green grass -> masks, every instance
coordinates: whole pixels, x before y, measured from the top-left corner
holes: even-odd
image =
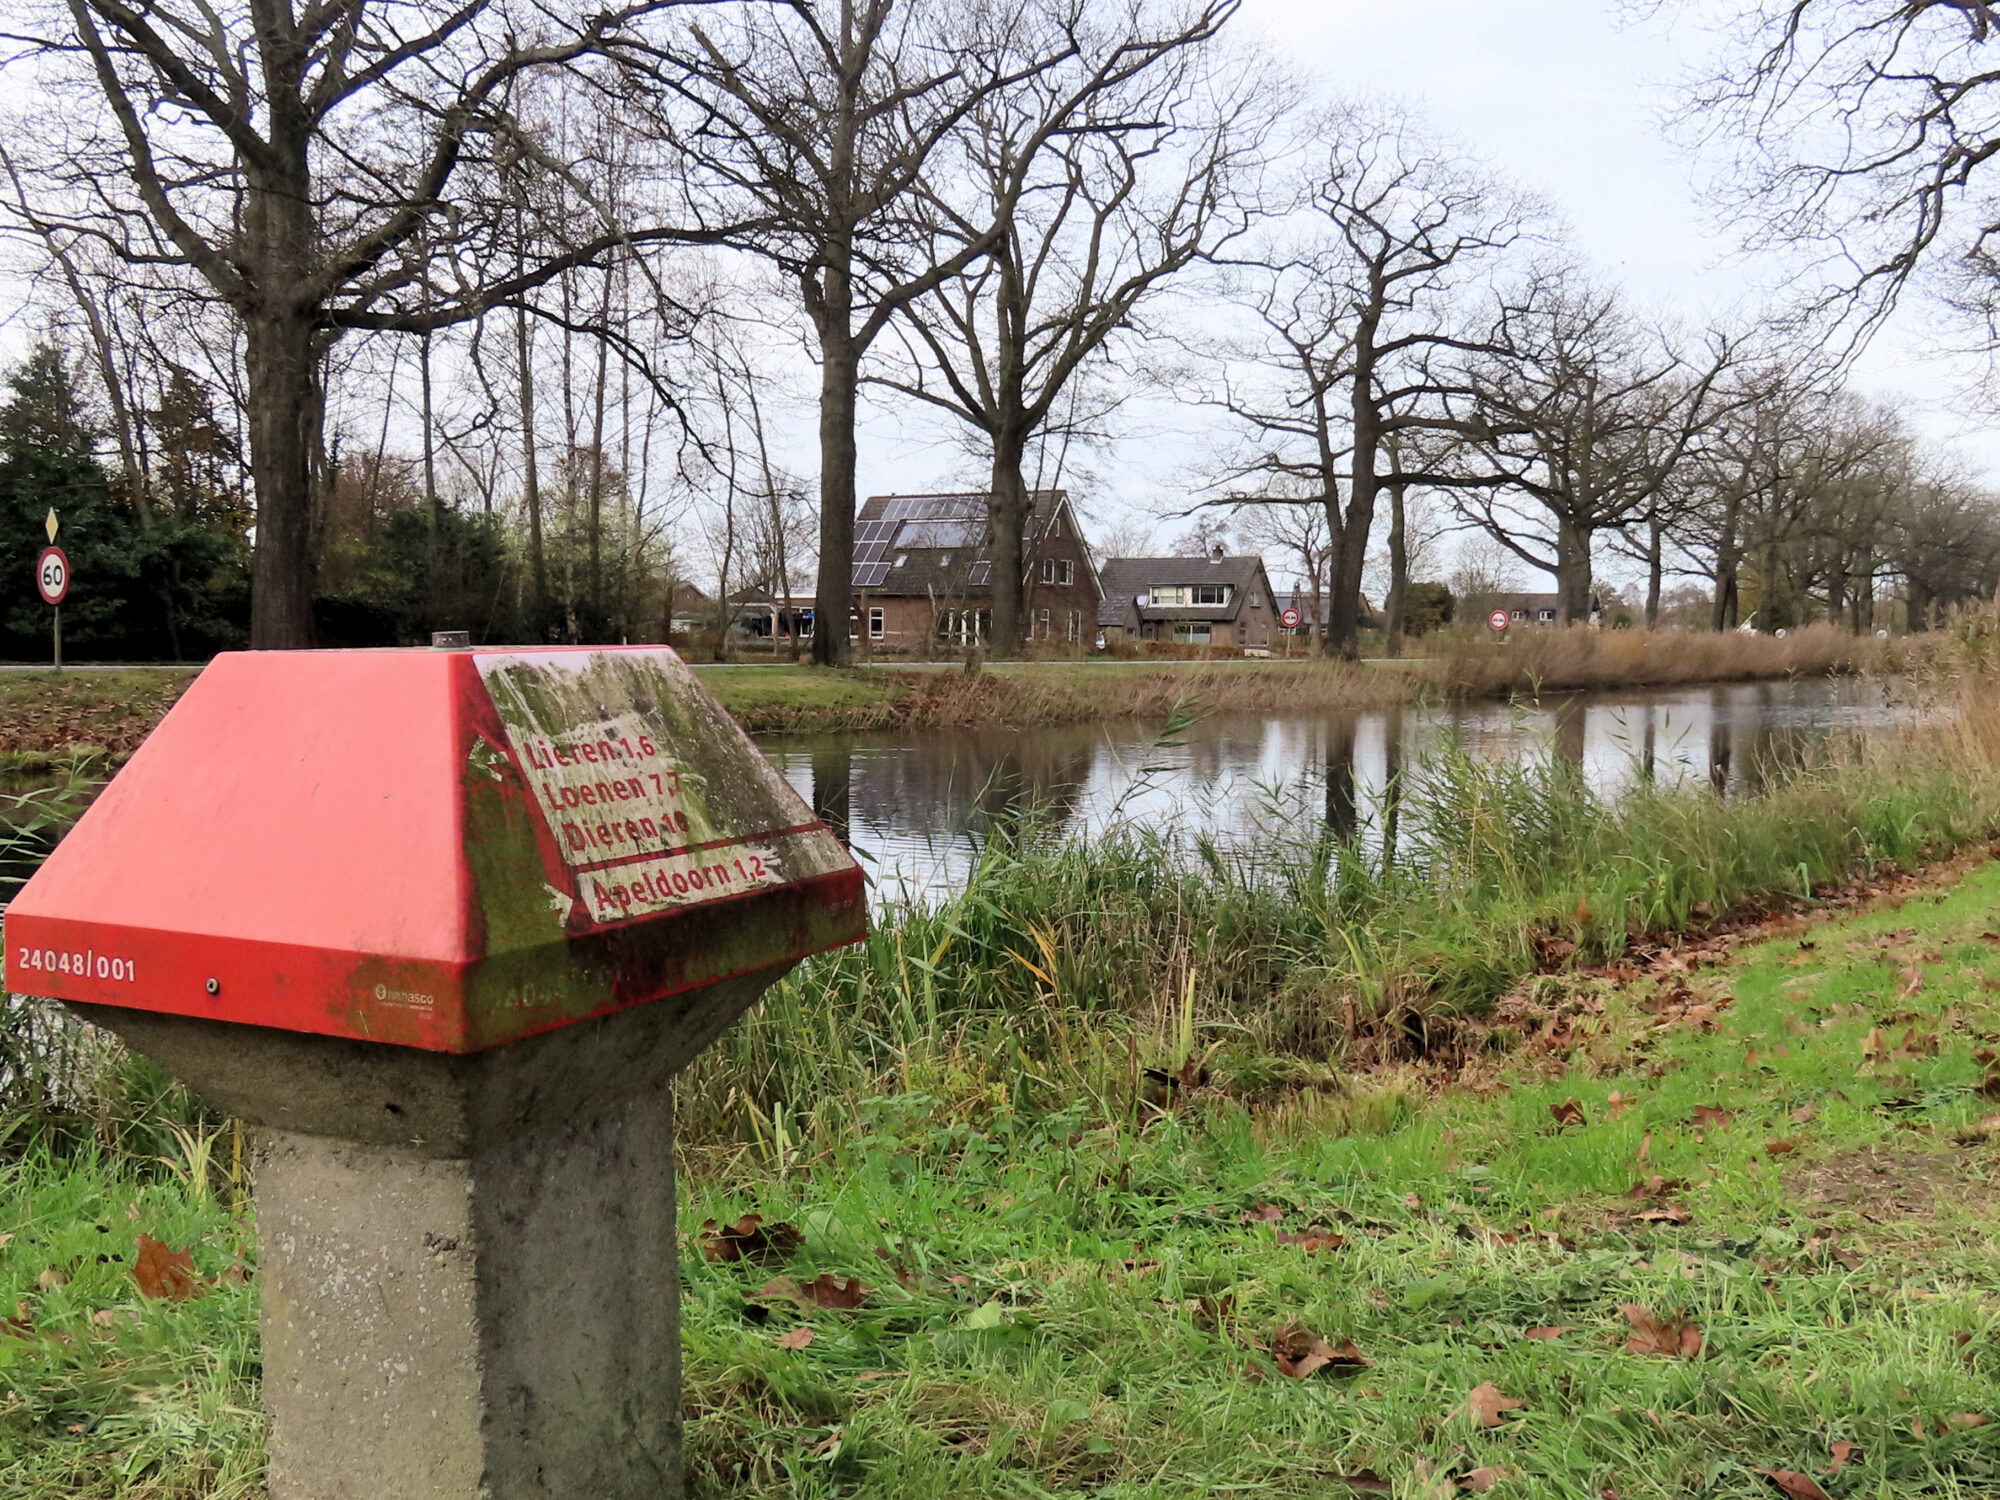
[[[702,666],[699,671],[700,680],[736,718],[754,727],[775,716],[822,717],[832,718],[891,702],[907,691],[907,685],[894,677],[872,669],[832,670],[791,663]]]
[[[707,1493],[1326,1495],[1331,1475],[1375,1469],[1408,1495],[1428,1493],[1423,1478],[1504,1465],[1504,1494],[1575,1497],[1768,1494],[1758,1466],[1826,1473],[1835,1440],[1859,1450],[1827,1485],[1831,1495],[1975,1495],[2000,1492],[2000,1258],[1991,1242],[1999,1152],[1981,1138],[1978,1047],[2000,1039],[1989,979],[2000,983],[2000,948],[1979,939],[2000,896],[2000,867],[1987,865],[1950,895],[1768,945],[1698,985],[1735,998],[1712,1034],[1655,1024],[1640,1007],[1654,985],[1563,981],[1585,1018],[1573,1056],[1507,1074],[1496,1091],[1423,1097],[1415,1078],[1392,1073],[1262,1111],[1201,1095],[1175,1115],[1110,1127],[907,1095],[867,1104],[868,1131],[773,1181],[768,1151],[694,1187],[685,1225],[755,1210],[800,1224],[807,1241],[787,1275],[859,1274],[878,1290],[859,1313],[814,1312],[815,1340],[802,1352],[776,1346],[791,1312],[752,1313],[768,1269],[687,1262],[691,1451]],[[1254,1346],[1289,1322],[1359,1346],[1371,1368],[1290,1381]],[[1707,1339],[1699,1362],[1626,1354],[1625,1302],[1690,1314]],[[1907,1012],[1940,1050],[1875,1074],[1859,1072],[1870,1029]],[[1687,1180],[1685,1226],[1642,1223],[1625,1189],[1655,1173]],[[1528,1404],[1503,1430],[1474,1433],[1462,1411],[1482,1381]],[[1245,1218],[1264,1203],[1284,1208],[1276,1230],[1335,1229],[1348,1243],[1312,1256]],[[1884,1191],[1867,1162],[1904,1159],[1905,1205]],[[1696,1105],[1731,1111],[1727,1130],[1692,1126]],[[1590,1123],[1560,1129],[1550,1110],[1574,1098]],[[1898,996],[1905,954],[1925,971],[1920,992]],[[1572,1329],[1551,1343],[1521,1337],[1547,1324]],[[881,1251],[913,1273],[899,1288]],[[1611,1092],[1635,1102],[1612,1119]],[[1953,1426],[1968,1411],[1996,1425]]]
[[[1473,1068],[1473,1086],[1435,1091],[1436,1073],[1394,1067],[1248,1100],[1218,1086],[1108,1120],[1091,1101],[1031,1112],[942,1072],[851,1105],[851,1126],[833,1143],[697,1151],[682,1196],[690,1465],[706,1495],[1340,1495],[1332,1476],[1375,1470],[1403,1496],[1444,1496],[1473,1468],[1505,1468],[1497,1494],[1543,1497],[1769,1496],[1758,1467],[1810,1472],[1837,1498],[2000,1493],[2000,1259],[1980,1048],[2000,1043],[2000,945],[1984,937],[2000,899],[2000,865],[1984,864],[1950,891],[1777,938],[1686,976],[1545,976],[1520,992],[1525,1014],[1565,1033]],[[19,1308],[31,1331],[0,1334],[0,1494],[176,1496],[255,1493],[254,1292],[220,1278],[248,1245],[220,1202],[194,1200],[172,1170],[28,1159],[0,1176],[0,1309]],[[789,1265],[707,1264],[694,1251],[702,1221],[752,1210],[798,1224],[805,1242]],[[214,1290],[189,1304],[136,1299],[127,1267],[139,1229],[192,1249]],[[1359,1347],[1368,1368],[1287,1379],[1262,1347],[1287,1323]],[[1624,1302],[1691,1316],[1706,1339],[1699,1361],[1625,1353]],[[856,1312],[800,1311],[753,1296],[774,1275],[805,1281],[822,1271],[861,1276],[874,1291]],[[1687,1224],[1644,1222],[1624,1190],[1654,1173],[1686,1180]],[[1466,1396],[1485,1381],[1526,1404],[1495,1431],[1472,1429]],[[1684,983],[1716,1009],[1709,1030],[1656,1016],[1657,992]],[[1315,1254],[1276,1238],[1319,1226],[1346,1239]],[[803,1320],[816,1335],[802,1351],[777,1342]],[[1587,1122],[1561,1127],[1550,1108],[1575,1100]],[[1729,1111],[1727,1128],[1693,1123],[1697,1105]],[[1905,1036],[1913,1056],[1867,1060]],[[1854,1445],[1839,1474],[1829,1475],[1834,1442]],[[1549,1324],[1570,1329],[1553,1342],[1521,1336]]]

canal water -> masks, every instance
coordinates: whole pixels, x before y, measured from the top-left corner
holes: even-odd
[[[1451,740],[1482,759],[1561,757],[1580,768],[1593,789],[1609,795],[1638,779],[1705,785],[1726,796],[1754,795],[1766,770],[1807,755],[1830,734],[1882,728],[1916,712],[1892,683],[1819,679],[1580,695],[1547,695],[1532,703],[1457,703],[1444,707],[1211,717],[1164,739],[1161,725],[1126,722],[1085,726],[770,737],[762,745],[790,782],[862,856],[879,896],[938,900],[962,886],[990,827],[1027,822],[1053,835],[1090,835],[1119,822],[1217,835],[1230,843],[1251,842],[1301,818],[1332,816],[1367,841],[1379,824],[1387,784]]]

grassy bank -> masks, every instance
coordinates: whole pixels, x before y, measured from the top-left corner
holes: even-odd
[[[1766,1476],[1805,1474],[1833,1497],[1984,1496],[2000,1491],[2000,1272],[1989,1049],[2000,1042],[2000,948],[1990,938],[2000,867],[1986,863],[1954,888],[1918,889],[1893,906],[1612,973],[1546,975],[1523,1000],[1534,1036],[1461,1087],[1413,1065],[1365,1069],[1275,1097],[1214,1077],[1106,1111],[1089,1096],[1034,1110],[921,1069],[891,1091],[851,1099],[838,1138],[695,1152],[683,1204],[689,1454],[697,1493],[710,1496],[1331,1495],[1381,1493],[1434,1500],[1469,1492],[1580,1500],[1807,1495]],[[153,1164],[28,1155],[0,1173],[0,1493],[28,1496],[248,1497],[259,1493],[254,1243],[230,1208],[225,1137]],[[703,1224],[749,1212],[798,1227],[797,1252],[761,1262],[705,1260]],[[179,1302],[139,1295],[132,1269],[141,1232],[189,1253],[203,1295]],[[216,1171],[187,1170],[205,1148]]]
[[[1163,722],[1181,705],[1209,713],[1310,712],[1439,699],[1828,675],[1865,670],[1892,672],[1922,657],[1927,648],[1855,638],[1827,627],[1813,627],[1785,637],[1522,629],[1506,644],[1455,637],[1438,640],[1430,658],[1392,665],[1289,660],[1039,662],[1001,665],[969,678],[955,666],[923,668],[884,665],[836,671],[786,663],[703,666],[702,679],[741,723],[755,734],[1008,726],[1026,728],[1127,719]],[[191,680],[195,669],[0,673],[0,777],[34,775],[91,756],[113,766],[130,754]]]
[[[131,754],[195,676],[197,668],[119,670],[0,672],[0,778],[36,776],[88,756],[116,763]]]
[[[1777,636],[1736,632],[1718,634],[1639,630],[1606,631],[1515,628],[1504,643],[1454,633],[1436,638],[1422,670],[1431,684],[1448,696],[1493,697],[1548,691],[1580,691],[1838,675],[1864,671],[1887,673],[1901,670],[1927,656],[1935,644],[1919,638],[1892,641],[1856,636],[1822,623]]]

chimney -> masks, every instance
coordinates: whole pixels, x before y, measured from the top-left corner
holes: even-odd
[[[1225,548],[1218,542],[1212,547],[1209,559],[1210,563],[1218,563],[1222,561],[1225,555]]]

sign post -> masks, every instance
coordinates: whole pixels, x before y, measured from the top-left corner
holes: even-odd
[[[261,1233],[263,1399],[272,1417],[268,1490],[272,1500],[673,1500],[683,1496],[671,1078],[799,959],[865,936],[862,871],[671,651],[639,647],[225,653],[213,661],[14,899],[7,912],[6,988],[64,1000],[249,1125]]]
[[[1280,623],[1287,632],[1286,651],[1287,658],[1291,655],[1292,634],[1298,628],[1302,617],[1299,610],[1295,608],[1287,608],[1280,614]]]
[[[65,552],[54,544],[60,523],[52,507],[45,518],[45,530],[49,543],[38,556],[36,567],[36,584],[40,596],[53,610],[52,640],[54,669],[60,672],[62,665],[60,619],[60,606],[66,597],[71,574],[70,564]]]

